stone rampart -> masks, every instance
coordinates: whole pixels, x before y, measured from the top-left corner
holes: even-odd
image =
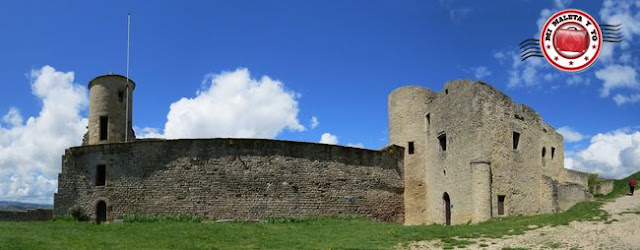
[[[403,222],[404,216],[403,193],[403,147],[391,146],[378,151],[322,144],[258,139],[194,139],[190,140],[161,140],[86,146],[71,148],[65,152],[58,192],[55,196],[54,215],[66,215],[72,206],[81,206],[92,219],[96,220],[100,201],[105,201],[108,221],[126,214],[190,214],[210,219],[254,220],[270,217],[358,215],[381,221]],[[105,166],[105,185],[95,185],[100,175],[98,166]]]
[[[44,209],[36,209],[38,210],[19,211],[21,212],[15,211],[0,211],[0,221],[49,221],[52,217],[52,210]]]

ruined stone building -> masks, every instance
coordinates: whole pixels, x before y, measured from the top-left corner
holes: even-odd
[[[54,198],[54,215],[67,215],[73,209],[83,209],[94,222],[112,221],[128,214],[190,214],[213,220],[225,219],[252,220],[271,217],[359,215],[375,220],[411,224],[457,224],[482,222],[494,217],[554,212],[561,211],[591,196],[586,190],[587,174],[563,169],[563,138],[532,109],[523,105],[517,105],[506,95],[482,82],[455,81],[447,83],[440,93],[416,86],[399,88],[389,95],[389,140],[391,145],[379,150],[371,150],[323,144],[261,139],[136,139],[132,127],[132,100],[135,83],[122,76],[111,74],[97,77],[89,83],[90,99],[88,131],[81,146],[67,149],[62,158],[62,171],[59,175],[58,190]]]

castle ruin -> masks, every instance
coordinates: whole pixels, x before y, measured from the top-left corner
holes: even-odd
[[[95,78],[89,84],[90,98],[88,131],[81,146],[67,149],[62,158],[62,171],[59,175],[58,190],[54,197],[54,215],[64,216],[77,207],[83,210],[97,223],[118,219],[127,214],[189,214],[212,220],[255,220],[273,217],[359,215],[375,220],[411,224],[458,224],[482,222],[494,217],[555,212],[566,210],[575,203],[591,197],[587,190],[587,174],[563,168],[563,138],[532,109],[523,105],[517,105],[506,95],[483,82],[457,81],[446,83],[442,91],[436,92],[417,86],[403,87],[392,92],[389,97],[389,146],[378,150],[371,150],[323,144],[261,139],[181,139],[177,140],[137,139],[131,126],[134,83],[122,76],[111,74]]]

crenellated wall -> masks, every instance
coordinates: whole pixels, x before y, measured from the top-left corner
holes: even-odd
[[[65,152],[54,209],[54,215],[64,215],[75,205],[82,207],[95,220],[99,200],[107,203],[107,219],[111,220],[126,214],[142,213],[147,214],[190,214],[212,219],[254,220],[271,217],[355,215],[365,216],[374,220],[400,222],[404,221],[403,190],[403,147],[391,146],[377,151],[322,144],[258,139],[196,139],[192,140],[161,140],[86,146],[71,148]],[[95,186],[97,165],[106,165],[106,182],[105,186]]]

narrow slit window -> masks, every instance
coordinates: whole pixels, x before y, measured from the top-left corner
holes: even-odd
[[[554,159],[555,153],[555,147],[552,147],[551,150],[551,159]]]
[[[96,169],[96,174],[95,185],[98,186],[105,186],[106,174],[106,169],[105,165],[98,165]]]
[[[101,116],[100,119],[100,140],[107,140],[108,136],[108,117],[106,116]]]
[[[504,209],[505,195],[498,195],[498,215],[504,215]]]
[[[541,154],[543,159],[546,155],[546,147],[543,147],[542,149],[542,153]]]
[[[124,93],[123,91],[119,91],[118,94],[118,98],[120,103],[121,101],[121,104],[124,100]]]
[[[414,142],[408,142],[408,154],[414,154]]]
[[[430,114],[428,114],[430,113],[426,114],[426,118],[427,126],[430,126]]]
[[[446,134],[442,134],[438,136],[438,139],[440,147],[442,151],[446,151],[447,149],[447,147]]]
[[[516,150],[518,149],[519,141],[520,137],[520,133],[516,132],[513,132],[513,149]]]

